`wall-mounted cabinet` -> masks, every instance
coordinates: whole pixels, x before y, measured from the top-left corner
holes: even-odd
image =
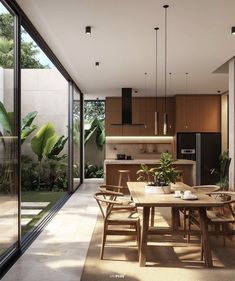
[[[218,95],[180,95],[175,97],[176,113],[176,132],[220,132],[221,128],[221,97]]]
[[[221,99],[220,95],[179,95],[174,97],[170,97],[166,99],[166,111],[168,115],[168,134],[166,135],[172,136],[177,132],[221,132]],[[111,97],[106,99],[106,136],[154,136],[154,126],[155,124],[154,115],[156,108],[156,99],[151,97],[145,98],[132,98],[132,124],[145,124],[142,126],[124,125],[115,126],[111,124],[121,124],[122,119],[121,102],[121,98]],[[159,114],[159,135],[163,135],[163,114],[165,110],[165,102],[164,98],[157,98],[157,106]]]
[[[132,125],[111,125],[114,124],[121,124],[121,111],[121,98],[110,97],[106,99],[106,135],[109,136],[154,136],[154,115],[156,108],[156,99],[151,97],[145,98],[132,98]],[[175,103],[174,98],[166,98],[166,111],[168,115],[168,135],[174,135],[175,129]],[[164,98],[157,98],[157,106],[159,114],[159,135],[163,135],[163,114],[165,110],[165,103]],[[136,126],[133,124],[145,124],[142,126]]]

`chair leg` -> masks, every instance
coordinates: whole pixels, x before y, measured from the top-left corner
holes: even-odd
[[[188,228],[189,232],[191,229],[191,224],[190,215],[190,211],[189,209],[188,218]],[[191,239],[190,233],[187,235],[187,242],[190,243],[190,237]]]
[[[225,248],[226,244],[226,238],[224,234],[223,236],[223,245]],[[223,223],[222,225],[222,233],[226,232],[225,231],[225,227]]]
[[[203,261],[204,257],[204,249],[203,249],[202,236],[201,239],[201,261]]]
[[[187,211],[185,208],[183,211],[183,229],[185,233],[186,230],[186,221]],[[184,235],[184,239],[186,235],[184,233]]]
[[[105,223],[104,224],[104,228],[103,230],[102,241],[101,249],[100,258],[102,261],[104,253],[104,248],[106,240],[107,233],[106,229],[107,227]]]
[[[141,231],[140,228],[140,224],[138,221],[136,224],[136,230],[137,234],[136,232],[137,239],[138,253],[138,257],[140,254],[140,235]]]

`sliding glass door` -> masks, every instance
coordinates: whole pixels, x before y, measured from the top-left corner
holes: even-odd
[[[19,213],[18,203],[19,196],[18,175],[19,161],[18,157],[19,153],[18,140],[18,101],[17,68],[17,62],[18,58],[17,53],[17,38],[16,33],[17,23],[17,19],[14,13],[0,2],[0,234],[0,268],[9,255],[13,253],[18,249],[19,233]]]
[[[80,185],[82,176],[81,172],[82,158],[82,149],[81,145],[82,133],[81,127],[82,129],[81,122],[81,104],[82,106],[81,96],[80,92],[75,88],[73,89],[72,108],[72,116],[73,114],[72,120],[72,124],[73,146],[72,150],[73,166],[73,190],[74,190]]]

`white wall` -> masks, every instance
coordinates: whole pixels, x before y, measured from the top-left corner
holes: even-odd
[[[61,75],[59,71],[55,69],[21,69],[21,104],[22,102],[21,116],[24,117],[28,113],[32,111],[38,111],[38,114],[34,122],[39,128],[43,125],[50,121],[54,124],[57,134],[67,136],[68,116],[68,84],[65,78]],[[12,94],[13,77],[11,69],[4,69],[4,76],[5,92],[10,91]],[[31,153],[30,141],[29,137],[29,141],[23,144],[22,149],[22,153]],[[7,94],[6,106],[9,111],[12,111],[13,100],[11,94],[9,99]]]

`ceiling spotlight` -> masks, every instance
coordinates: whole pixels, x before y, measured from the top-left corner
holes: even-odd
[[[86,26],[85,29],[85,33],[90,35],[91,33],[91,26]]]
[[[235,34],[235,27],[234,25],[231,29],[231,34]]]
[[[101,63],[97,61],[96,63],[95,61],[95,66],[99,66],[100,64]]]

